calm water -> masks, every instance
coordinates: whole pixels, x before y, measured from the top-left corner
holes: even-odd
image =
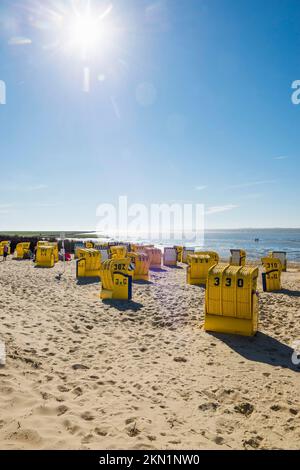
[[[287,251],[289,260],[300,262],[300,229],[242,229],[238,230],[208,230],[205,232],[204,249],[209,249],[218,252],[222,258],[227,258],[230,254],[230,249],[242,249],[246,250],[248,259],[258,259],[265,255],[270,251]],[[168,246],[176,244],[181,245],[183,241],[178,239],[162,242],[158,240],[148,240],[145,238],[140,238],[135,240],[137,242],[151,243],[161,247]],[[200,247],[198,243],[185,243],[186,246],[191,246]],[[255,238],[259,238],[259,242],[255,242]]]
[[[241,229],[239,230],[209,230],[205,232],[204,246],[203,248],[218,252],[222,258],[227,258],[230,254],[230,249],[242,249],[246,250],[248,259],[259,259],[270,251],[287,251],[289,260],[300,262],[300,229]],[[168,242],[162,243],[157,240],[156,244],[161,246],[170,245]],[[181,244],[181,240],[172,240],[171,245],[176,244]],[[187,243],[186,246],[198,246],[200,245]],[[257,237],[260,242],[254,242]]]
[[[300,229],[267,229],[261,230],[250,229],[246,230],[224,230],[206,231],[204,243],[204,248],[213,250],[218,252],[222,258],[227,258],[230,253],[230,249],[242,249],[246,250],[248,259],[258,259],[265,255],[270,251],[286,251],[288,254],[288,259],[300,262]],[[260,242],[254,242],[257,237]]]
[[[266,230],[242,230],[228,231],[207,231],[205,238],[205,247],[213,249],[219,252],[222,257],[228,256],[230,248],[240,248],[246,250],[248,258],[253,259],[257,259],[271,251],[287,251],[289,260],[300,261],[300,229],[290,230],[275,229]],[[255,238],[259,238],[259,242],[254,242]]]

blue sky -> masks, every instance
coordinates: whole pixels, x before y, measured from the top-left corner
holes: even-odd
[[[96,47],[84,58],[78,46],[72,48],[68,41],[68,18],[72,16],[71,1],[2,0],[0,7],[0,80],[6,84],[6,105],[0,105],[0,157],[2,169],[0,187],[0,230],[96,229],[96,207],[102,203],[117,203],[119,195],[127,195],[130,203],[194,202],[206,204],[206,228],[275,227],[299,227],[299,150],[300,107],[291,102],[292,82],[300,79],[300,3],[296,0],[153,0],[91,1],[93,14],[109,11],[102,24],[104,32]],[[88,92],[83,89],[84,68],[89,70]]]

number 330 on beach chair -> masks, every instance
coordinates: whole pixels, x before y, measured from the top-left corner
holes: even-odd
[[[208,277],[205,304],[205,322],[204,329],[208,331],[237,334],[247,336],[252,336],[257,332],[258,326],[258,298],[256,290],[259,271],[257,267],[241,267],[228,265],[220,263],[209,270]]]

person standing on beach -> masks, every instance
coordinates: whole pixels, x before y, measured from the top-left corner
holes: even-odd
[[[8,255],[8,245],[4,245],[3,250],[3,261],[6,261],[6,259]]]

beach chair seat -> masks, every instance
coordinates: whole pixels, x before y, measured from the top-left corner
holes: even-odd
[[[127,258],[117,259],[116,258],[107,260],[101,264],[101,269],[100,274],[102,283],[100,297],[102,299],[131,300],[132,296],[132,279],[133,271],[131,267],[131,260],[128,256]]]
[[[152,245],[146,244],[148,245],[140,244],[131,244],[130,248],[130,252],[134,252],[139,253],[146,252],[144,251],[148,248],[154,248],[154,245]]]
[[[287,252],[283,251],[271,251],[268,256],[270,257],[279,259],[281,263],[282,268],[282,272],[286,272],[287,270]]]
[[[101,260],[101,254],[99,251],[92,248],[82,248],[77,250],[77,254],[78,258],[76,264],[76,278],[100,278]]]
[[[281,289],[281,278],[282,266],[280,258],[268,257],[263,257],[262,260],[262,264],[265,270],[262,274],[262,279],[263,291],[268,292],[276,291]]]
[[[210,268],[208,274],[205,301],[205,318],[204,329],[207,331],[236,334],[248,336],[252,336],[258,331],[258,307],[257,280],[259,272],[258,267],[240,267],[221,263]]]
[[[59,250],[58,243],[56,242],[52,242],[44,240],[40,241],[38,241],[37,246],[37,247],[52,246],[53,248],[54,260],[56,264],[59,260]]]
[[[175,245],[177,246],[174,246],[175,251],[176,249],[177,258],[177,262],[182,262],[182,256],[183,248],[185,247],[181,246]]]
[[[213,259],[216,263],[216,264],[219,263],[220,258],[218,253],[213,251],[205,251],[195,250],[195,255],[201,255],[208,256]]]
[[[85,244],[84,242],[85,248],[89,249],[93,249],[94,247],[94,242],[90,241],[86,241]]]
[[[16,245],[15,254],[15,258],[20,260],[28,258],[30,254],[30,242],[21,242],[23,243],[19,243]]]
[[[195,254],[195,249],[193,248],[189,248],[183,247],[181,258],[181,262],[185,264],[188,264],[188,256],[191,255]]]
[[[208,272],[211,267],[216,265],[218,263],[214,258],[207,254],[195,254],[193,255],[188,255],[187,260],[188,265],[187,270],[187,283],[191,285],[206,285],[207,281]]]
[[[111,246],[110,248],[110,252],[111,258],[115,258],[118,259],[122,258],[126,258],[127,254],[127,247],[122,245],[118,246]]]
[[[128,253],[128,257],[129,257],[133,266],[133,280],[139,280],[148,281],[149,279],[150,260],[148,255],[144,253],[138,253],[130,252],[132,253]]]
[[[166,266],[177,266],[177,252],[175,247],[166,247],[164,248],[163,259],[163,265]]]
[[[162,252],[160,249],[156,248],[145,248],[144,252],[148,255],[150,263],[150,269],[160,269],[162,265]]]
[[[82,242],[76,242],[74,245],[74,255],[76,260],[78,257],[77,252],[80,248],[81,249],[85,248],[85,244]]]
[[[35,261],[35,265],[38,267],[53,268],[55,264],[55,262],[54,247],[49,245],[43,245],[41,246],[37,246],[36,251]]]
[[[4,241],[0,242],[0,256],[3,256],[4,252],[4,246],[7,246],[8,247],[8,251],[7,254],[10,255],[11,253],[11,248],[10,241]]]
[[[231,266],[245,266],[246,262],[246,253],[244,250],[238,249],[232,249],[230,250],[231,254],[229,262]]]

